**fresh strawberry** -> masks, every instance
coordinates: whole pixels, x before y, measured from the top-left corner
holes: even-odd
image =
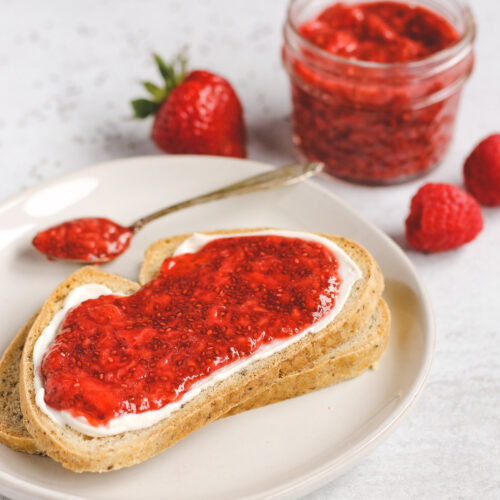
[[[467,189],[481,204],[489,206],[500,206],[500,134],[493,134],[482,141],[476,146],[465,162],[464,167],[464,173],[465,185]]]
[[[411,201],[410,213],[406,221],[406,238],[409,244],[418,250],[425,252],[438,252],[455,248],[473,240],[482,229],[483,223],[480,206],[474,198],[459,188],[448,184],[428,183],[421,187]]]
[[[230,84],[223,78],[207,71],[197,70],[186,73],[186,59],[180,55],[173,64],[168,65],[157,55],[153,55],[165,83],[163,89],[150,82],[144,82],[144,86],[152,96],[152,99],[139,99],[132,101],[135,117],[142,118],[155,114],[152,132],[152,139],[159,148],[167,153],[180,154],[203,154],[246,158],[246,134],[242,108],[239,98]]]

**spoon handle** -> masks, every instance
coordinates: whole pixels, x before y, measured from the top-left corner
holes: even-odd
[[[190,207],[204,203],[229,197],[272,188],[289,185],[299,182],[320,172],[323,168],[323,164],[318,162],[311,162],[311,163],[292,165],[283,167],[266,173],[253,176],[211,192],[186,200],[156,211],[137,220],[130,227],[135,233],[150,222],[168,214]]]

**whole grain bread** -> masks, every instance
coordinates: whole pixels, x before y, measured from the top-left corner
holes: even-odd
[[[20,405],[19,390],[19,366],[26,337],[34,322],[39,313],[35,313],[19,330],[2,357],[0,361],[0,378],[1,382],[0,393],[0,441],[12,449],[32,454],[40,452],[34,440],[25,427]]]
[[[156,424],[147,428],[106,437],[88,437],[70,428],[56,424],[35,404],[33,350],[36,341],[55,313],[61,308],[66,296],[73,288],[88,283],[98,283],[106,285],[115,292],[130,293],[137,289],[137,285],[122,278],[91,267],[82,268],[59,285],[44,304],[28,335],[23,352],[20,371],[20,389],[21,407],[28,431],[32,435],[40,449],[66,467],[78,472],[89,471],[103,472],[139,463],[168,447],[203,425],[224,415],[237,405],[243,404],[257,392],[272,385],[285,365],[296,358],[301,358],[301,369],[313,360],[352,336],[363,323],[360,317],[366,320],[375,309],[383,284],[383,279],[374,260],[363,248],[347,239],[322,235],[330,238],[342,247],[358,265],[364,274],[353,288],[342,311],[326,328],[315,334],[308,334],[284,350],[265,359],[256,361],[246,368],[206,389],[169,416]],[[174,248],[189,235],[169,239],[176,240]],[[364,312],[371,307],[370,314]]]

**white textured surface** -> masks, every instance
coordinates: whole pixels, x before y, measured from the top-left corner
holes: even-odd
[[[242,98],[250,131],[250,158],[283,164],[293,159],[288,121],[289,101],[287,80],[279,61],[280,32],[286,2],[282,0],[192,0],[126,1],[106,0],[29,2],[0,0],[0,201],[40,181],[102,160],[157,152],[148,138],[150,124],[129,120],[128,99],[142,94],[138,81],[156,76],[149,54],[153,49],[168,57],[189,40],[192,66],[209,68],[230,78]],[[438,340],[434,367],[425,393],[396,432],[358,466],[333,483],[310,495],[308,499],[465,498],[500,498],[500,261],[500,209],[484,210],[485,230],[473,243],[456,252],[426,256],[406,249],[403,238],[403,223],[410,197],[424,181],[388,188],[364,188],[336,181],[321,181],[402,244],[421,273],[432,298],[437,316]],[[495,0],[473,0],[472,4],[479,28],[476,68],[463,97],[454,143],[443,165],[426,179],[461,184],[461,165],[466,154],[479,139],[500,128],[500,74],[499,49],[500,3]]]

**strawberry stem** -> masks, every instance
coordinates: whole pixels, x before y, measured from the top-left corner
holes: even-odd
[[[152,99],[134,99],[131,103],[134,113],[134,117],[139,118],[145,118],[157,112],[161,105],[168,97],[172,90],[184,80],[187,70],[187,48],[184,47],[171,64],[167,64],[158,54],[153,53],[153,57],[164,82],[163,87],[157,85],[148,81],[143,82],[143,86],[152,97]]]

